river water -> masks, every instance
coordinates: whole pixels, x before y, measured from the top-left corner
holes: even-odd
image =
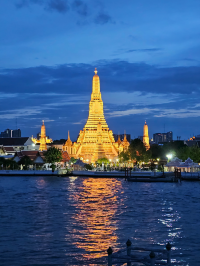
[[[129,237],[133,246],[144,247],[164,247],[169,240],[173,244],[172,255],[174,265],[181,265],[200,266],[200,183],[196,182],[168,183],[130,183],[122,179],[68,177],[64,178],[54,177],[0,177],[0,265],[98,265],[93,262],[98,260],[100,265],[104,265],[107,247],[111,246],[115,252],[121,248],[125,248],[125,243]]]

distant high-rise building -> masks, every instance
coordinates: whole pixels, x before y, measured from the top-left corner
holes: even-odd
[[[40,140],[40,133],[41,132],[37,133],[37,140]]]
[[[119,136],[121,141],[125,140],[124,139],[125,134],[124,136],[124,134],[113,134],[114,138],[117,143],[118,139],[118,135]],[[130,143],[131,139],[131,134],[126,134],[126,138],[129,143]]]
[[[153,135],[153,140],[157,145],[160,141],[161,143],[163,138],[162,136],[162,133],[156,133],[154,134]]]
[[[13,130],[12,133],[12,137],[21,137],[21,130],[19,129],[15,129],[17,130]]]
[[[168,142],[173,141],[173,133],[171,130],[170,132],[164,133],[157,133],[153,134],[153,141],[157,144],[163,142]]]
[[[7,129],[3,132],[1,132],[0,137],[3,138],[17,138],[21,137],[21,130],[19,129],[14,130],[8,129]]]

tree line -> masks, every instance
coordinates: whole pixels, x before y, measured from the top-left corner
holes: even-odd
[[[137,138],[137,139],[132,140],[128,149],[126,152],[122,152],[119,154],[120,162],[123,162],[134,161],[138,163],[153,161],[162,160],[167,160],[167,154],[172,154],[173,157],[178,157],[178,158],[183,160],[184,161],[189,157],[196,163],[200,163],[200,148],[197,146],[188,147],[183,141],[181,141],[167,142],[162,145],[155,144],[151,145],[150,149],[146,150],[145,146],[141,140]]]

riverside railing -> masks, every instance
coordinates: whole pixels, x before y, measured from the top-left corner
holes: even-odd
[[[167,246],[166,244],[166,249],[157,249],[133,247],[131,246],[132,244],[130,240],[128,239],[126,243],[126,248],[118,251],[114,253],[111,247],[109,247],[107,251],[108,255],[108,266],[116,265],[120,265],[126,263],[127,263],[127,266],[129,266],[133,265],[132,262],[136,265],[135,263],[139,263],[139,265],[151,266],[160,265],[164,265],[171,266],[171,244],[168,242]],[[147,255],[142,255],[142,252],[146,252],[151,252]],[[131,251],[139,251],[139,254],[133,253],[132,255]],[[127,255],[122,255],[125,251]]]

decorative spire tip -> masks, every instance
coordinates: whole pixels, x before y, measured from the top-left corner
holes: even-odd
[[[97,75],[97,68],[95,68],[95,72],[94,70],[95,75]]]

